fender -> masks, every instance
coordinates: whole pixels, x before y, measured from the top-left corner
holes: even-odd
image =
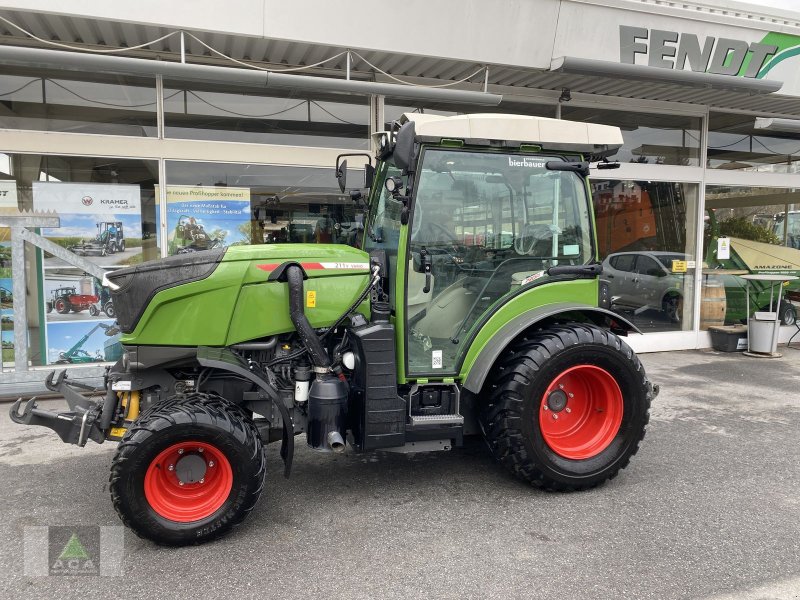
[[[635,325],[623,317],[609,310],[579,303],[572,303],[566,302],[543,305],[518,316],[507,323],[495,334],[481,351],[471,366],[468,374],[463,383],[463,387],[476,394],[480,392],[491,369],[502,352],[524,331],[537,323],[547,319],[564,315],[577,313],[583,315],[586,319],[599,326],[625,334],[632,331],[642,333]]]
[[[284,475],[287,479],[291,472],[294,448],[294,425],[287,408],[269,382],[267,376],[253,364],[248,365],[244,363],[232,352],[225,348],[197,347],[197,360],[203,366],[228,371],[245,378],[249,380],[259,387],[275,405],[279,410],[283,423],[283,436],[281,454],[284,461]]]

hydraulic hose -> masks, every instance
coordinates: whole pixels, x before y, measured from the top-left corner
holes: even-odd
[[[304,312],[303,270],[298,266],[290,265],[286,270],[287,281],[289,290],[289,305],[290,317],[301,340],[308,352],[314,366],[326,369],[331,368],[331,360],[324,348],[320,339],[309,322]]]

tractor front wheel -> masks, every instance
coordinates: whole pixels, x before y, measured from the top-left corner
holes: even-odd
[[[178,546],[202,543],[220,537],[244,519],[254,507],[263,488],[266,467],[262,442],[252,420],[236,405],[216,395],[196,393],[168,399],[142,414],[125,435],[118,448],[112,464],[110,483],[112,502],[123,522],[139,536],[160,544]]]
[[[533,333],[516,345],[496,368],[481,416],[481,425],[489,447],[496,459],[518,477],[542,489],[567,491],[593,487],[616,476],[637,451],[649,419],[649,408],[653,393],[641,363],[631,349],[614,334],[591,325],[572,323],[552,327]]]

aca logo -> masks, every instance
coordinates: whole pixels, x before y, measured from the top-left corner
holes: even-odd
[[[91,206],[93,203],[93,199],[92,197],[87,195],[87,196],[82,197],[81,201],[84,206]]]

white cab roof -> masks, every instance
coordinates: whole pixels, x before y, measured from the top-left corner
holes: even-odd
[[[415,134],[417,138],[431,139],[449,138],[467,140],[500,140],[536,144],[549,148],[567,148],[590,153],[600,148],[613,149],[621,147],[624,143],[619,127],[531,116],[504,114],[473,114],[453,116],[442,116],[414,113],[405,113],[401,119],[401,124],[412,120],[415,124]]]

